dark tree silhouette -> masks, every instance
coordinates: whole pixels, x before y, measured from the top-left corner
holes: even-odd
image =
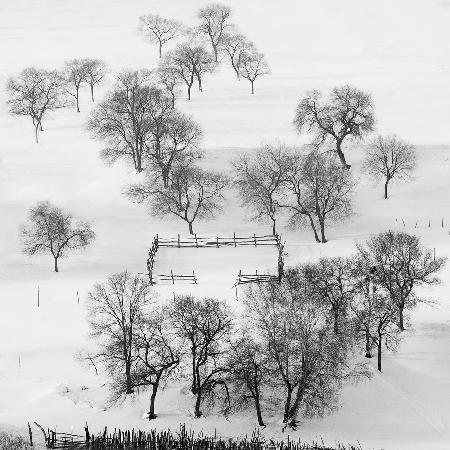
[[[220,387],[224,388],[228,399],[228,389],[224,379],[226,367],[224,358],[226,354],[225,345],[229,337],[232,327],[231,315],[226,303],[212,298],[206,298],[198,300],[191,296],[178,296],[173,300],[171,317],[173,325],[179,336],[187,341],[190,347],[192,376],[192,393],[196,396],[194,417],[202,416],[201,406],[206,396],[213,396],[216,389]]]
[[[230,59],[230,63],[237,76],[238,80],[240,79],[242,63],[243,59],[247,53],[253,53],[256,51],[253,43],[247,40],[247,39],[244,35],[235,33],[224,33],[221,46]]]
[[[251,94],[254,94],[254,83],[257,78],[271,73],[267,62],[265,58],[264,54],[260,53],[255,50],[251,50],[243,53],[241,57],[240,71],[240,75],[244,78],[250,81],[251,85]]]
[[[171,19],[164,18],[158,15],[149,14],[147,15],[143,15],[139,17],[139,24],[138,28],[139,32],[146,40],[159,46],[159,57],[162,58],[162,47],[169,41],[175,38],[180,32],[182,27],[180,23]]]
[[[149,205],[151,213],[161,217],[174,216],[180,218],[188,224],[190,234],[194,234],[193,223],[197,220],[205,220],[213,218],[221,211],[224,200],[223,192],[228,183],[227,178],[219,173],[204,170],[193,165],[176,167],[172,172],[170,183],[167,188],[161,183],[155,183],[154,177],[147,177],[145,183],[133,185],[127,189],[126,194],[131,200],[139,203],[144,202]]]
[[[442,269],[446,262],[446,258],[434,256],[432,251],[422,246],[418,237],[402,232],[387,231],[373,236],[366,242],[358,245],[358,251],[361,256],[373,269],[373,279],[376,284],[384,288],[388,293],[392,304],[396,305],[398,312],[398,325],[400,330],[404,331],[404,310],[413,308],[419,302],[426,302],[424,298],[419,296],[416,290],[417,286],[426,286],[438,284],[440,280],[435,274]]]
[[[208,37],[210,41],[213,50],[215,62],[218,62],[218,54],[223,40],[224,32],[232,25],[228,22],[231,15],[231,10],[228,6],[216,3],[207,6],[199,10],[197,15],[200,20],[200,24],[198,28],[200,32]]]
[[[106,63],[98,59],[86,58],[83,59],[85,70],[85,81],[89,84],[91,93],[91,99],[94,103],[94,87],[102,83],[108,71]]]
[[[285,146],[281,145],[265,145],[259,148],[254,155],[243,154],[233,162],[234,172],[234,183],[237,188],[243,205],[253,212],[252,220],[260,221],[268,219],[272,222],[272,234],[276,235],[276,224],[279,213],[279,198],[283,189],[284,184],[288,182],[288,175],[291,169],[290,164],[291,160]]]
[[[138,356],[136,351],[137,345],[137,339],[136,334],[143,325],[147,310],[152,302],[151,286],[146,278],[124,271],[110,276],[105,283],[97,283],[88,294],[87,308],[89,312],[88,319],[91,332],[91,336],[99,340],[100,352],[93,357],[104,364],[112,382],[112,388],[116,396],[133,393],[137,382],[135,366]]]
[[[79,101],[79,91],[82,83],[86,82],[87,78],[86,66],[84,60],[77,59],[73,59],[65,62],[64,69],[64,73],[67,86],[66,87],[66,92],[75,99],[75,101],[77,112],[80,112]]]
[[[388,185],[393,180],[409,179],[416,166],[416,152],[414,147],[406,142],[399,139],[395,136],[379,136],[371,142],[367,148],[365,159],[363,163],[363,170],[375,179],[384,181],[384,198],[388,199]]]
[[[370,95],[347,84],[346,86],[332,88],[329,100],[322,101],[322,94],[318,91],[309,92],[298,104],[294,120],[294,124],[299,133],[305,129],[314,134],[314,144],[320,145],[327,141],[333,142],[336,152],[344,168],[351,168],[345,158],[342,147],[345,140],[352,138],[360,139],[373,130],[375,121],[373,103]]]
[[[95,233],[93,232],[89,223],[80,220],[75,221],[71,213],[51,204],[47,201],[44,201],[31,208],[29,212],[27,223],[21,227],[20,233],[23,241],[23,252],[29,255],[34,255],[44,253],[51,254],[54,261],[54,271],[59,272],[58,263],[59,259],[66,256],[71,250],[84,249],[95,239]]]
[[[17,78],[9,78],[7,85],[7,92],[9,96],[7,103],[11,114],[27,116],[31,117],[35,132],[35,140],[38,144],[38,132],[43,130],[42,122],[47,113],[56,109],[62,108],[67,105],[67,100],[65,96],[64,79],[62,75],[56,71],[48,71],[31,67],[23,70]]]

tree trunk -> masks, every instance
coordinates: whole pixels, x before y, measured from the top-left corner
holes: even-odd
[[[201,403],[201,389],[198,389],[195,405],[194,417],[198,418],[202,416],[202,413],[200,409]]]
[[[254,94],[254,81],[251,81],[251,94]]]
[[[213,44],[212,47],[213,45],[213,50],[216,64],[218,61],[218,51],[217,46]]]
[[[79,87],[77,87],[76,90],[76,102],[77,112],[80,113],[79,102]]]
[[[272,219],[272,233],[275,237],[276,233],[276,219],[272,218],[271,221]]]
[[[198,85],[200,93],[201,92],[203,92],[202,89],[202,81],[200,75],[197,75]]]
[[[156,383],[152,385],[152,391],[150,399],[150,409],[148,415],[148,419],[151,420],[155,419],[157,416],[155,413],[155,400],[157,392],[158,387]]]
[[[160,41],[159,46],[159,58],[162,58],[162,44]]]
[[[341,143],[342,142],[338,141],[336,143],[336,151],[344,168],[349,169],[350,169],[351,165],[349,165],[346,161],[344,153],[342,151],[341,147]]]
[[[187,90],[188,96],[188,100],[191,100],[191,87],[189,84]]]
[[[288,389],[285,402],[284,414],[283,419],[283,423],[288,423],[290,416],[289,418],[289,414],[291,407],[292,390],[293,389],[289,388]]]
[[[327,240],[325,236],[325,223],[324,219],[319,219],[321,235],[321,242],[326,244]]]
[[[381,360],[382,356],[382,337],[380,331],[378,331],[378,341],[377,345],[378,349],[377,360],[377,367],[379,372],[382,372]]]
[[[337,307],[333,307],[334,318],[333,329],[334,334],[339,334],[339,310]]]
[[[59,272],[58,265],[58,257],[54,257],[54,270],[55,272]]]
[[[384,185],[384,199],[387,199],[388,197],[388,185],[389,181],[387,179]]]
[[[91,94],[91,99],[93,103],[94,101],[94,86],[91,82],[90,86]]]
[[[372,358],[371,351],[371,346],[372,348],[371,341],[371,337],[369,333],[369,332],[366,331],[365,335],[366,339],[366,344],[365,357],[368,358]]]
[[[126,394],[132,394],[133,392],[133,385],[131,375],[131,363],[127,361],[125,364],[126,385]]]
[[[289,426],[293,428],[295,428],[297,424],[297,419],[299,408],[304,396],[304,384],[303,379],[302,379],[299,384],[296,397],[294,402],[292,406],[289,411]]]
[[[311,216],[308,216],[309,220],[310,220],[310,224],[313,231],[316,242],[320,243],[321,242],[317,233],[316,228]]]
[[[38,138],[39,122],[35,127],[35,141],[37,145],[39,143]]]
[[[399,321],[398,326],[401,332],[405,330],[404,325],[404,315],[403,310],[404,312],[404,306],[399,306]]]
[[[189,228],[189,233],[192,235],[194,235],[193,227],[193,223],[192,222],[188,222]]]
[[[260,401],[259,394],[257,393],[254,398],[256,411],[257,415],[258,424],[261,426],[265,426],[262,416]]]

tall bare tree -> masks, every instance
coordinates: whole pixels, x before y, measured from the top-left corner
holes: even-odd
[[[87,305],[89,313],[88,320],[92,337],[98,339],[101,351],[94,357],[103,363],[112,381],[112,387],[115,395],[119,397],[122,393],[129,394],[133,393],[138,381],[135,371],[135,364],[138,358],[136,334],[143,325],[149,305],[153,302],[150,282],[145,278],[125,271],[111,275],[105,283],[97,283],[89,293]]]
[[[309,130],[314,136],[314,144],[321,145],[327,141],[331,141],[335,146],[336,152],[344,168],[351,168],[347,162],[342,148],[344,141],[351,139],[360,139],[373,130],[375,122],[373,102],[370,95],[352,86],[347,85],[333,88],[328,100],[323,101],[321,93],[317,90],[310,92],[300,100],[295,113],[294,124],[298,131]]]
[[[107,64],[102,60],[90,58],[86,58],[82,60],[84,61],[85,73],[86,76],[85,81],[89,84],[91,93],[91,99],[94,103],[94,87],[101,84],[108,72]]]
[[[215,63],[218,62],[218,55],[223,39],[224,32],[231,27],[229,20],[231,14],[231,10],[228,6],[218,3],[214,3],[200,9],[197,15],[200,21],[200,24],[198,28],[200,32],[206,35],[209,39],[213,50]]]
[[[174,66],[169,64],[167,60],[163,60],[161,64],[159,65],[157,73],[159,82],[170,96],[172,99],[172,107],[175,107],[175,102],[177,97],[179,93],[179,87],[182,81],[177,70]]]
[[[242,63],[243,59],[247,53],[254,53],[255,49],[254,44],[248,40],[244,35],[238,33],[228,32],[229,33],[224,33],[222,41],[221,47],[226,53],[230,59],[230,63],[237,76],[238,80],[240,79]]]
[[[158,391],[174,374],[179,367],[183,354],[183,341],[175,336],[175,331],[170,322],[170,313],[168,308],[160,308],[149,311],[135,330],[136,361],[135,376],[137,386],[151,387],[150,406],[148,416],[149,420],[155,419],[157,416],[155,412],[155,401]]]
[[[393,180],[409,179],[416,166],[416,152],[414,147],[410,144],[394,136],[378,136],[371,142],[367,148],[366,154],[363,165],[363,170],[376,180],[384,180],[384,198],[388,199],[388,185]]]
[[[224,377],[226,370],[225,360],[226,350],[225,346],[232,328],[232,321],[230,311],[225,303],[212,298],[206,298],[198,300],[191,296],[178,296],[173,300],[171,317],[173,325],[181,338],[186,339],[190,347],[192,376],[192,393],[196,396],[194,417],[202,416],[201,406],[206,396],[211,396],[218,387],[224,387],[228,398],[228,392]]]
[[[138,31],[146,40],[159,46],[159,57],[162,58],[162,49],[165,44],[176,37],[180,32],[182,27],[180,23],[172,19],[163,18],[159,15],[148,14],[140,16],[139,19]]]
[[[268,219],[272,222],[272,234],[276,235],[276,224],[279,213],[279,201],[284,185],[288,180],[288,175],[291,168],[290,164],[291,160],[285,146],[279,144],[277,145],[263,145],[251,157],[247,154],[240,155],[233,163],[234,173],[234,183],[237,188],[243,205],[253,212],[252,220],[260,221]]]
[[[64,74],[67,85],[66,92],[75,99],[75,101],[77,112],[80,112],[79,101],[79,91],[82,84],[87,81],[87,74],[85,62],[84,60],[76,59],[65,61],[64,70]]]
[[[251,93],[254,94],[254,83],[256,80],[258,78],[265,75],[270,74],[270,69],[264,54],[256,51],[257,50],[251,50],[243,53],[241,57],[240,71],[240,75],[251,83]]]
[[[162,96],[162,90],[150,85],[150,71],[125,71],[118,75],[116,86],[95,109],[90,116],[87,127],[94,137],[103,141],[107,144],[102,151],[102,158],[108,163],[113,163],[121,157],[132,161],[133,166],[138,173],[144,170],[143,159],[153,135],[151,131],[159,126],[152,122],[150,111],[154,109],[156,100]]]
[[[396,305],[398,316],[398,326],[400,330],[404,331],[404,310],[413,308],[419,302],[427,301],[417,293],[417,287],[434,285],[440,282],[437,273],[442,269],[446,262],[446,257],[435,257],[432,251],[422,246],[418,237],[402,232],[387,231],[372,236],[368,241],[357,246],[359,254],[373,269],[373,279],[375,283],[385,289],[388,293],[392,304]]]
[[[34,207],[30,208],[28,216],[27,223],[20,228],[20,233],[23,243],[23,252],[29,255],[44,254],[51,254],[54,261],[54,271],[59,272],[58,263],[59,259],[66,256],[71,250],[84,249],[95,239],[95,233],[93,232],[89,223],[79,220],[75,221],[71,213],[51,204],[47,201],[42,202],[38,202]]]
[[[194,234],[193,223],[197,220],[205,220],[213,218],[221,211],[224,200],[223,192],[228,183],[228,179],[220,173],[208,171],[192,165],[180,165],[172,171],[169,187],[164,187],[163,183],[155,182],[154,177],[148,177],[144,183],[130,186],[125,193],[130,199],[139,203],[144,202],[148,204],[152,214],[162,217],[173,216],[180,218],[188,224],[190,234]]]
[[[305,156],[297,154],[292,155],[291,169],[286,189],[287,194],[293,194],[294,201],[281,205],[291,210],[290,222],[293,226],[305,223],[309,224],[314,234],[316,242],[326,243],[325,228],[328,222],[336,223],[347,220],[352,213],[352,202],[354,183],[350,173],[339,165],[334,156],[327,153],[322,154],[317,151],[313,151]]]
[[[63,76],[58,71],[50,71],[31,67],[23,70],[17,78],[10,78],[7,83],[7,90],[9,98],[7,102],[10,112],[15,115],[27,116],[31,118],[35,132],[35,140],[38,144],[38,132],[43,130],[42,122],[44,118],[49,112],[67,106],[67,101],[64,86],[65,85]]]

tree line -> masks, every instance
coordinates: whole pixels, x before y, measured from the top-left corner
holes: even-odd
[[[437,272],[445,265],[445,258],[435,258],[428,249],[422,246],[418,238],[407,234],[388,231],[373,236],[357,245],[357,254],[347,258],[323,258],[318,261],[288,268],[281,282],[254,283],[246,289],[244,298],[245,310],[241,318],[234,317],[226,302],[213,298],[198,299],[191,295],[179,295],[161,305],[146,278],[126,272],[113,274],[105,282],[96,284],[87,296],[91,336],[97,340],[99,351],[95,354],[83,353],[80,358],[93,364],[101,364],[109,376],[112,395],[114,399],[143,390],[149,390],[150,400],[149,420],[156,417],[156,397],[167,383],[175,379],[186,381],[193,396],[194,417],[199,417],[214,408],[227,415],[243,408],[253,408],[259,425],[264,426],[264,415],[269,409],[282,415],[285,426],[295,428],[302,417],[321,416],[334,410],[339,405],[339,393],[344,383],[371,375],[363,357],[370,358],[377,353],[377,370],[382,371],[383,347],[396,350],[409,313],[418,302],[426,301],[417,291],[418,286],[438,284]]]

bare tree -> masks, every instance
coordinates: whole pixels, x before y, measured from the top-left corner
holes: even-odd
[[[121,158],[131,160],[136,171],[140,172],[144,169],[143,160],[147,147],[153,136],[151,130],[153,125],[150,110],[154,108],[154,100],[162,95],[161,90],[149,84],[150,72],[146,71],[124,71],[117,78],[117,83],[115,87],[96,108],[91,114],[87,127],[94,137],[105,141],[106,146],[102,151],[102,158],[108,163],[112,163]]]
[[[373,130],[375,121],[373,103],[370,95],[352,86],[347,85],[340,87],[336,87],[332,89],[329,99],[325,101],[322,100],[322,94],[317,90],[308,93],[298,104],[294,120],[294,124],[299,133],[305,129],[313,133],[315,145],[320,145],[327,141],[333,142],[336,152],[344,168],[351,168],[345,158],[342,148],[345,139],[360,139]]]
[[[241,57],[240,74],[242,77],[250,81],[251,85],[251,93],[254,94],[254,83],[257,78],[271,73],[267,62],[265,58],[264,54],[260,53],[255,50],[251,50],[243,53]]]
[[[289,269],[281,283],[263,283],[249,287],[246,296],[246,307],[260,339],[264,342],[265,351],[272,365],[272,370],[278,383],[283,389],[285,396],[283,422],[293,428],[297,425],[300,412],[306,416],[321,415],[336,408],[339,391],[345,379],[358,376],[363,373],[359,366],[350,364],[352,349],[352,341],[346,339],[346,335],[337,335],[329,331],[323,311],[317,304],[311,288],[302,275],[302,270]]]
[[[395,351],[399,342],[399,330],[396,324],[397,313],[396,306],[390,301],[388,293],[383,288],[378,289],[376,284],[373,283],[371,274],[366,270],[368,262],[359,260],[359,272],[361,273],[355,294],[350,305],[352,310],[356,326],[356,331],[360,333],[365,339],[365,355],[367,359],[372,357],[371,351],[374,344],[377,346],[377,367],[380,372],[382,371],[382,352],[383,344],[389,349]]]
[[[355,282],[353,274],[353,263],[351,259],[347,259],[340,257],[334,257],[332,258],[322,258],[316,263],[310,263],[303,266],[302,270],[307,281],[312,287],[313,292],[317,297],[320,303],[324,302],[326,307],[329,307],[330,315],[333,326],[333,333],[338,334],[347,331],[349,307],[355,291]]]
[[[155,412],[155,401],[158,390],[162,384],[166,383],[178,368],[181,361],[183,350],[183,342],[177,338],[170,322],[169,312],[167,308],[160,308],[150,312],[146,316],[135,330],[135,341],[137,358],[135,372],[136,386],[151,386],[150,407],[148,415],[149,420],[155,419],[157,416]]]
[[[238,189],[239,195],[242,201],[242,205],[252,210],[253,214],[252,219],[258,221],[269,219],[272,223],[272,234],[276,235],[276,223],[279,211],[279,199],[283,186],[288,180],[288,174],[291,168],[290,163],[291,160],[285,146],[280,144],[276,145],[263,145],[251,156],[244,154],[240,156],[233,162],[234,172],[234,183]]]
[[[126,194],[130,199],[139,203],[144,202],[148,203],[152,213],[160,217],[173,216],[178,217],[188,224],[190,234],[194,234],[193,225],[194,221],[209,219],[215,217],[217,213],[221,211],[224,200],[223,191],[228,183],[227,178],[219,173],[204,170],[198,167],[190,165],[177,167],[172,172],[170,183],[167,188],[161,183],[156,183],[152,177],[147,177],[145,183],[133,185],[128,188]]]
[[[100,352],[94,356],[104,364],[112,380],[112,386],[115,395],[119,396],[123,393],[130,394],[134,392],[136,381],[136,374],[134,370],[134,365],[138,357],[136,350],[137,346],[136,334],[143,323],[149,306],[152,302],[151,287],[149,281],[138,275],[132,275],[127,270],[110,276],[105,283],[97,283],[88,294],[88,319],[91,332],[91,336],[99,340]]]
[[[347,219],[352,213],[352,199],[354,187],[354,183],[350,173],[342,168],[332,155],[326,153],[322,154],[317,151],[313,151],[305,156],[293,154],[291,158],[291,169],[286,187],[287,194],[293,195],[295,199],[292,203],[282,204],[292,212],[290,219],[291,225],[308,223],[313,231],[316,242],[326,243],[325,227],[328,222],[336,223]]]
[[[224,33],[223,35],[221,47],[226,52],[229,57],[231,66],[235,72],[238,79],[240,79],[242,63],[243,59],[247,53],[255,53],[255,48],[253,43],[247,40],[247,39],[244,35],[235,33]]]
[[[247,330],[240,333],[231,343],[227,355],[226,361],[227,383],[231,385],[234,399],[235,407],[238,408],[245,406],[252,400],[256,411],[258,425],[265,426],[262,415],[262,408],[261,403],[263,396],[263,389],[265,381],[268,377],[268,366],[267,357],[261,344],[255,340]]]
[[[217,3],[214,3],[200,9],[197,16],[200,20],[200,24],[198,28],[200,32],[208,36],[213,50],[215,62],[218,62],[218,53],[222,43],[224,32],[232,25],[228,22],[231,15],[231,10],[228,6]]]
[[[49,71],[31,67],[23,70],[17,78],[9,78],[7,85],[7,90],[9,97],[7,102],[11,114],[27,116],[31,117],[35,132],[35,140],[38,144],[38,132],[43,130],[42,122],[47,113],[66,106],[66,102],[63,76],[58,71]]]
[[[202,416],[201,405],[207,395],[211,396],[218,387],[224,387],[228,398],[228,389],[223,377],[226,370],[224,358],[226,351],[225,345],[231,331],[232,325],[231,315],[226,303],[212,298],[206,298],[198,300],[191,296],[178,296],[173,300],[171,318],[178,335],[189,343],[191,354],[192,382],[191,391],[196,396],[195,407],[195,417]]]
[[[373,236],[366,242],[357,246],[359,253],[363,259],[369,263],[374,272],[374,282],[388,292],[391,301],[397,308],[399,330],[404,331],[404,310],[413,308],[419,302],[426,302],[424,298],[419,296],[416,290],[418,286],[428,286],[440,283],[436,273],[442,269],[446,262],[446,258],[434,256],[432,251],[422,246],[418,237],[402,232],[387,231]]]
[[[159,65],[157,73],[159,82],[170,96],[172,99],[172,107],[175,107],[176,98],[179,92],[178,88],[182,82],[176,67],[169,64],[167,60],[163,60],[162,64]]]
[[[84,63],[86,78],[85,76],[85,81],[89,84],[91,93],[91,99],[94,103],[94,87],[102,83],[108,71],[106,63],[98,59],[86,58],[83,59]]]
[[[70,250],[83,249],[87,247],[95,238],[95,233],[93,232],[89,223],[79,220],[75,221],[71,213],[51,204],[47,201],[39,202],[33,207],[29,211],[27,223],[21,227],[20,234],[23,241],[23,252],[29,255],[43,254],[47,253],[51,254],[54,260],[54,271],[59,272],[58,263],[59,258],[65,257]]]
[[[376,180],[382,179],[384,182],[384,198],[388,199],[388,184],[393,180],[409,179],[416,166],[416,152],[414,147],[410,144],[397,138],[396,136],[379,136],[371,142],[368,147],[362,169]]]
[[[164,44],[173,39],[180,33],[182,27],[180,23],[171,19],[164,18],[159,15],[147,14],[149,15],[143,15],[139,17],[139,22],[138,31],[144,38],[152,43],[158,44],[159,48],[159,57],[162,58],[162,48]]]
[[[80,112],[79,103],[79,92],[81,84],[85,82],[87,78],[86,66],[84,60],[76,59],[65,61],[64,72],[65,78],[67,85],[66,92],[75,99],[76,106],[77,112]]]
[[[214,72],[217,64],[214,60],[213,55],[210,54],[204,47],[200,45],[195,48],[194,72],[197,79],[199,91],[202,92],[203,88],[202,84],[202,80],[205,74],[212,73]]]

